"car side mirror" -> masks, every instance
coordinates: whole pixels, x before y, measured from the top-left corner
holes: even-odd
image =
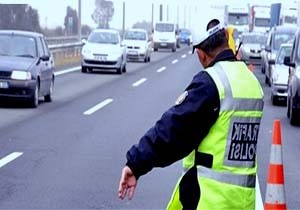
[[[86,39],[82,39],[83,46],[84,45],[88,42],[87,41]]]
[[[267,52],[271,52],[271,47],[269,46],[265,46],[265,51]]]
[[[268,63],[270,65],[275,65],[275,60],[271,59],[273,60],[269,60]]]
[[[50,56],[48,55],[43,55],[45,56],[41,56],[40,59],[43,61],[49,61],[50,60]]]
[[[290,56],[285,56],[284,59],[284,65],[295,68],[295,63],[291,63]]]

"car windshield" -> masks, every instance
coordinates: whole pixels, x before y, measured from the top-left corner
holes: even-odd
[[[270,25],[270,19],[268,18],[256,18],[255,22],[255,26],[262,27],[269,27]]]
[[[116,33],[108,32],[95,32],[91,34],[88,39],[88,42],[92,43],[109,44],[118,44],[119,42],[118,35]]]
[[[7,56],[24,57],[33,58],[37,57],[37,52],[35,39],[32,37],[25,36],[12,34],[0,34],[0,56]]]
[[[238,25],[244,25],[248,24],[248,14],[229,14],[228,17],[228,22],[229,24]]]
[[[186,30],[181,30],[180,35],[183,36],[189,36],[191,34],[190,31]]]
[[[174,30],[174,24],[162,23],[157,23],[155,27],[155,30],[159,32],[173,32]]]
[[[280,44],[287,43],[288,43],[292,41],[294,37],[294,34],[275,34],[274,37],[274,42],[273,47],[275,50],[279,50],[280,46],[282,45]]]
[[[284,62],[284,57],[289,56],[290,56],[292,51],[292,47],[282,47],[278,53],[277,59],[276,62],[278,64],[283,64]]]
[[[245,44],[258,44],[263,45],[265,43],[266,37],[263,35],[244,35],[242,39],[242,42]]]
[[[146,34],[144,32],[138,31],[128,31],[125,35],[125,39],[128,40],[146,40]]]

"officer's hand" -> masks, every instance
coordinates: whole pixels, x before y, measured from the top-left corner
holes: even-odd
[[[122,173],[119,185],[118,195],[120,199],[124,199],[126,197],[126,193],[127,195],[129,200],[131,200],[133,196],[137,185],[137,181],[136,178],[129,167],[127,166],[125,166],[122,171]]]

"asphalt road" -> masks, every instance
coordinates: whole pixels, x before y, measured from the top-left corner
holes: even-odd
[[[101,72],[86,74],[76,71],[56,76],[54,101],[50,103],[41,102],[40,106],[36,109],[27,108],[19,104],[8,103],[0,106],[0,146],[0,209],[161,209],[165,208],[181,170],[180,161],[164,169],[155,169],[145,176],[141,177],[134,199],[130,201],[120,201],[117,196],[117,191],[121,170],[125,162],[125,155],[130,146],[138,141],[141,136],[151,127],[167,108],[173,105],[176,99],[199,70],[199,64],[195,55],[189,54],[191,48],[182,48],[175,53],[164,51],[154,53],[150,63],[128,63],[126,74],[118,75],[113,73]],[[282,124],[283,144],[283,153],[285,172],[286,201],[290,209],[300,208],[300,202],[297,187],[300,180],[300,173],[296,161],[300,158],[299,154],[300,142],[298,137],[299,127],[293,127],[287,122],[285,106],[271,106],[269,87],[263,84],[265,95],[265,104],[263,120],[259,136],[258,160],[259,166],[259,179],[261,194],[264,200],[268,162],[270,154],[271,132],[274,119],[280,119]],[[264,81],[260,70],[256,68],[255,73],[260,80]]]

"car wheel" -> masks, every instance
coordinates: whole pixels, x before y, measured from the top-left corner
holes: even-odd
[[[261,72],[264,73],[265,73],[265,67],[262,63],[261,68]]]
[[[30,107],[35,108],[37,108],[39,103],[39,88],[40,84],[39,86],[39,81],[37,81],[34,91],[34,93],[32,97],[31,97],[29,102],[30,106]]]
[[[86,66],[82,66],[81,69],[82,74],[83,73],[87,73],[88,72],[88,68]]]
[[[287,116],[289,119],[290,115],[290,104],[288,96],[287,98]]]
[[[158,51],[158,48],[154,48],[154,51]]]
[[[49,89],[49,94],[44,96],[45,103],[46,102],[52,102],[53,98],[52,99],[54,84],[54,79],[52,79]]]
[[[150,62],[151,61],[150,54],[148,57],[148,62]]]
[[[265,84],[268,84],[269,86],[269,77],[268,79],[267,75],[265,75]]]
[[[122,63],[121,66],[116,69],[116,73],[118,74],[122,74]]]
[[[292,103],[292,99],[291,97],[289,112],[290,110],[290,124],[293,125],[297,125],[299,124],[299,120],[297,119],[298,117],[298,110],[292,107],[293,101]]]
[[[144,60],[145,64],[148,60],[148,56],[145,56]]]
[[[123,73],[126,73],[127,70],[126,65],[127,64],[125,64],[122,70]]]
[[[276,95],[275,97],[272,93],[271,96],[272,105],[277,105],[277,100]]]
[[[172,52],[176,52],[176,46],[175,45],[172,49]]]

